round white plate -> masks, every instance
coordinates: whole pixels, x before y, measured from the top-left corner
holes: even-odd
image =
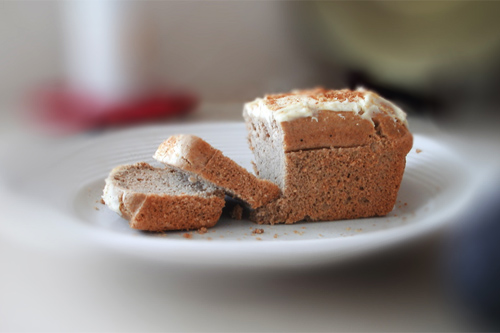
[[[159,144],[169,136],[176,133],[194,134],[200,136],[250,171],[252,156],[246,141],[246,131],[243,123],[213,123],[200,125],[179,125],[151,126],[119,131],[84,139],[78,144],[72,143],[71,150],[65,149],[63,154],[45,154],[47,159],[55,159],[50,167],[17,180],[18,191],[44,203],[47,208],[45,212],[52,210],[57,212],[57,217],[44,220],[52,226],[37,223],[38,233],[53,233],[55,229],[59,233],[54,242],[65,238],[77,240],[82,246],[96,244],[117,251],[155,260],[171,263],[254,266],[280,266],[331,263],[399,243],[431,232],[453,220],[470,199],[470,189],[474,182],[472,169],[465,160],[450,148],[428,137],[415,135],[413,148],[407,158],[407,165],[395,208],[391,213],[383,217],[339,221],[299,223],[292,225],[258,225],[246,220],[239,221],[222,218],[216,226],[203,235],[195,231],[189,232],[146,233],[131,229],[126,221],[100,203],[104,180],[112,168],[118,165],[144,161],[158,166],[152,156]],[[262,234],[251,233],[255,228],[264,229]]]

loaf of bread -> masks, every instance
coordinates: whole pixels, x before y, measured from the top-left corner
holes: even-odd
[[[113,169],[105,181],[105,186],[102,198],[106,205],[121,216],[130,221],[131,228],[148,231],[185,230],[212,227],[217,223],[225,203],[223,191],[196,177],[169,167],[163,168],[155,168],[143,162],[130,165],[119,166]]]
[[[224,190],[228,195],[239,199],[245,202],[252,208],[258,208],[267,203],[279,197],[280,191],[279,187],[275,184],[267,180],[259,179],[231,159],[223,155],[221,151],[211,146],[210,144],[198,137],[193,135],[174,135],[163,142],[159,147],[154,155],[155,159],[170,166],[178,168],[185,172],[191,173],[216,186]]]
[[[282,191],[282,197],[253,211],[250,218],[259,223],[292,223],[303,220],[312,221],[346,219],[386,215],[393,209],[405,167],[406,156],[412,146],[413,138],[408,129],[405,113],[393,104],[372,92],[361,89],[355,91],[347,90],[328,90],[318,88],[275,95],[268,95],[245,104],[243,114],[249,134],[248,139],[255,158],[254,167],[258,176],[276,183]]]

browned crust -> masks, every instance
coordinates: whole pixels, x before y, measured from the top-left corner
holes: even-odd
[[[148,231],[187,230],[213,227],[217,222],[222,212],[225,202],[222,196],[214,196],[207,198],[192,196],[173,196],[153,194],[132,193],[125,196],[123,201],[123,205],[127,212],[127,215],[122,209],[123,216],[130,221],[130,226],[135,229]]]
[[[307,149],[322,148],[345,147],[352,147],[366,145],[370,143],[375,133],[374,125],[368,120],[362,119],[351,112],[336,112],[320,110],[315,118],[309,117],[299,118],[293,121],[283,122],[281,126],[284,132],[284,148],[286,152]]]
[[[251,208],[257,208],[277,198],[280,194],[280,190],[278,186],[267,180],[258,179],[258,178],[229,158],[223,155],[221,151],[215,148],[200,138],[193,135],[175,135],[163,142],[159,147],[154,157],[161,162],[177,167],[185,171],[193,173],[205,180],[223,189],[230,195],[246,202]],[[183,149],[184,155],[181,159],[172,164],[168,157],[180,142],[185,145],[187,149]]]
[[[383,136],[391,140],[398,140],[408,133],[406,126],[399,121],[385,114],[378,114],[374,116],[373,123],[356,115],[351,112],[339,112],[325,111],[321,110],[316,117],[307,117],[301,118],[291,121],[280,123],[284,133],[284,148],[286,152],[319,148],[329,148],[354,147],[368,145],[378,140]]]

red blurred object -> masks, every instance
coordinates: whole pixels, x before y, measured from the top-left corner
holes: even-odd
[[[198,99],[193,93],[181,91],[164,92],[166,91],[149,93],[140,97],[113,103],[107,103],[97,98],[72,91],[63,87],[54,87],[42,90],[35,94],[32,107],[32,118],[44,128],[56,133],[68,133],[111,126],[131,124],[185,114],[193,110],[198,105]]]

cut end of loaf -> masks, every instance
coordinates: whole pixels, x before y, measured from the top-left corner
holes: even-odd
[[[130,226],[135,229],[151,231],[178,230],[197,229],[201,227],[211,227],[216,223],[221,214],[224,203],[224,195],[221,190],[193,176],[168,167],[162,169],[153,167],[146,163],[141,162],[136,164],[120,166],[112,170],[106,181],[106,185],[103,192],[103,200],[109,208],[131,222]]]

